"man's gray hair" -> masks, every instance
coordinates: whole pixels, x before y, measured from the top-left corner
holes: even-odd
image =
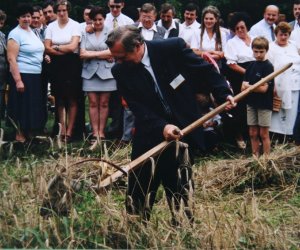
[[[133,52],[136,45],[141,44],[145,41],[144,40],[143,36],[140,34],[140,30],[135,26],[131,25],[126,25],[117,28],[112,31],[108,36],[106,43],[109,48],[112,48],[115,44],[116,42],[120,42],[123,46],[126,52]]]

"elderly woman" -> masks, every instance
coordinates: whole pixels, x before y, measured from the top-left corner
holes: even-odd
[[[233,14],[230,23],[230,29],[234,31],[235,35],[232,39],[228,40],[227,44],[225,48],[225,56],[229,69],[227,75],[227,77],[231,84],[233,91],[235,95],[240,93],[241,87],[246,69],[246,68],[250,62],[255,60],[252,50],[251,45],[252,39],[249,35],[248,32],[250,25],[250,17],[245,13],[241,12],[237,12]],[[237,106],[232,112],[233,116],[233,121],[232,128],[238,148],[244,149],[246,148],[246,144],[243,137],[247,133],[246,110],[246,106],[244,101],[240,101]]]
[[[31,6],[27,4],[20,4],[17,8],[17,14],[18,26],[11,31],[8,36],[7,51],[8,60],[10,67],[10,81],[9,79],[10,88],[8,108],[8,115],[17,129],[16,137],[16,141],[25,142],[27,136],[29,136],[33,131],[42,129],[44,127],[46,116],[45,118],[44,107],[47,103],[43,103],[41,80],[41,64],[43,60],[44,46],[43,44],[30,28],[31,18],[33,10]]]
[[[219,62],[219,66],[221,66],[221,61],[224,57],[224,53],[223,50],[225,49],[226,41],[226,35],[224,31],[221,31],[219,21],[220,17],[220,13],[218,9],[214,6],[208,6],[203,9],[202,13],[201,24],[201,29],[197,30],[192,37],[191,46],[195,53],[202,56],[203,52],[209,53],[215,61]]]
[[[7,70],[6,51],[7,47],[6,46],[6,39],[4,33],[0,32],[0,123],[2,118],[4,114],[4,95],[6,87],[7,75]],[[4,11],[0,10],[0,30],[3,28],[4,25],[7,17]]]
[[[111,55],[105,42],[108,34],[108,29],[104,26],[104,22],[106,15],[105,11],[99,7],[95,7],[90,10],[89,16],[92,21],[94,32],[90,33],[85,32],[82,38],[80,53],[80,57],[84,60],[82,72],[83,84],[83,91],[86,91],[89,99],[89,112],[93,133],[91,137],[91,142],[95,141],[98,138],[105,138],[104,130],[106,125],[109,110],[108,105],[110,96],[110,92],[116,90],[116,83],[111,73],[111,68],[113,64]]]
[[[79,23],[69,18],[69,13],[71,9],[71,5],[69,1],[63,0],[58,0],[54,6],[54,10],[57,14],[57,20],[49,24],[46,30],[45,41],[44,41],[46,52],[51,57],[50,70],[52,88],[56,103],[59,122],[61,125],[61,139],[67,143],[71,141],[74,126],[77,113],[78,104],[77,100],[81,91],[81,80],[80,73],[82,68],[79,56],[79,43],[81,35]]]
[[[277,77],[275,79],[275,89],[276,93],[282,100],[281,109],[277,112],[273,112],[271,122],[270,131],[283,135],[291,136],[294,134],[296,144],[300,144],[300,136],[299,132],[300,126],[299,116],[296,123],[297,112],[299,112],[298,108],[300,84],[300,56],[299,56],[296,44],[292,43],[289,39],[291,32],[291,28],[289,24],[285,22],[280,22],[275,29],[276,40],[270,44],[270,50],[269,48],[268,58],[274,66],[275,71],[286,64],[291,62],[293,63],[292,67]],[[295,132],[292,131],[295,126]]]

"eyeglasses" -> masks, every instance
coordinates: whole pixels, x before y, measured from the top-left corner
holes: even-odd
[[[68,10],[66,9],[60,9],[62,10],[57,10],[57,12],[66,12]]]
[[[119,9],[123,6],[121,5],[110,5],[108,6],[112,9],[117,8],[115,9]]]

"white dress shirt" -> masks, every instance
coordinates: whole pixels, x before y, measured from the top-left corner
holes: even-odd
[[[227,60],[227,64],[232,64],[243,63],[255,60],[251,46],[251,45],[248,46],[245,42],[235,35],[232,39],[228,40],[225,49],[224,53],[225,57]],[[253,40],[252,37],[251,40]]]
[[[271,33],[271,26],[264,20],[266,19],[263,19],[251,27],[249,34],[254,38],[258,36],[263,36],[270,42],[272,42],[273,41]],[[273,30],[274,30],[276,26],[274,23],[273,26]]]
[[[106,16],[106,18],[104,24],[108,29],[110,31],[112,31],[114,28],[114,20],[115,18],[117,19],[118,27],[126,25],[130,25],[134,24],[134,21],[130,18],[122,13],[118,16],[119,17],[113,17],[111,13],[108,13]]]
[[[215,51],[216,49],[216,36],[215,32],[212,38],[209,37],[207,32],[205,28],[202,39],[202,45],[201,42],[200,36],[201,32],[201,29],[198,29],[193,35],[191,41],[190,47],[192,48],[199,49],[202,51]],[[221,30],[221,40],[222,50],[220,51],[224,51],[226,45],[227,39],[226,33],[225,32]]]
[[[195,30],[201,29],[200,28],[200,23],[199,23],[195,20],[193,24],[187,26],[185,22],[181,25],[182,28],[179,34],[179,37],[183,38],[188,45],[192,44],[191,43],[192,37],[194,34]]]
[[[154,73],[153,69],[151,65],[150,58],[148,52],[147,46],[144,42],[145,48],[145,49],[143,57],[141,61],[141,62],[144,66],[147,71],[149,72],[153,79],[155,84],[155,91],[158,95],[162,104],[163,105],[166,112],[170,114],[171,112],[171,110],[169,106],[165,100],[161,91]]]
[[[298,50],[299,55],[300,53],[300,26],[298,22],[299,21],[296,21],[294,27],[294,28],[291,33],[290,39],[292,42],[293,40],[296,45]]]
[[[143,36],[145,40],[149,41],[153,40],[154,34],[154,32],[157,32],[157,28],[155,22],[153,25],[150,29],[146,29],[141,22],[140,22],[138,26],[138,28],[141,28],[141,33]]]

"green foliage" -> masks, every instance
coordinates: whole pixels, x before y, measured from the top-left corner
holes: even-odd
[[[261,19],[263,15],[264,9],[268,4],[274,4],[279,6],[282,13],[286,14],[287,20],[293,20],[292,9],[292,2],[277,0],[270,1],[270,0],[265,1],[257,0],[247,1],[249,0],[194,0],[198,4],[200,8],[200,12],[205,6],[209,5],[213,5],[217,6],[220,10],[222,17],[226,23],[227,19],[227,15],[231,12],[238,11],[244,11],[248,12],[252,19],[254,23]],[[76,0],[71,1],[73,7],[72,10],[71,17],[81,22],[82,18],[83,9],[88,3],[104,7],[108,4],[106,0],[92,0],[88,1]],[[0,0],[0,8],[7,12],[8,16],[8,24],[6,28],[7,31],[13,27],[16,22],[14,15],[14,11],[19,0]],[[164,1],[161,0],[157,1],[153,1],[158,9],[163,2],[170,2],[176,7],[177,11],[177,17],[182,18],[182,12],[183,8],[187,3],[187,1],[181,0],[174,0]],[[136,0],[130,0],[126,1],[126,7],[131,6],[137,7],[148,1]],[[27,2],[39,5],[44,1],[40,0],[23,0],[23,2]],[[201,13],[199,13],[198,19],[201,20]]]

